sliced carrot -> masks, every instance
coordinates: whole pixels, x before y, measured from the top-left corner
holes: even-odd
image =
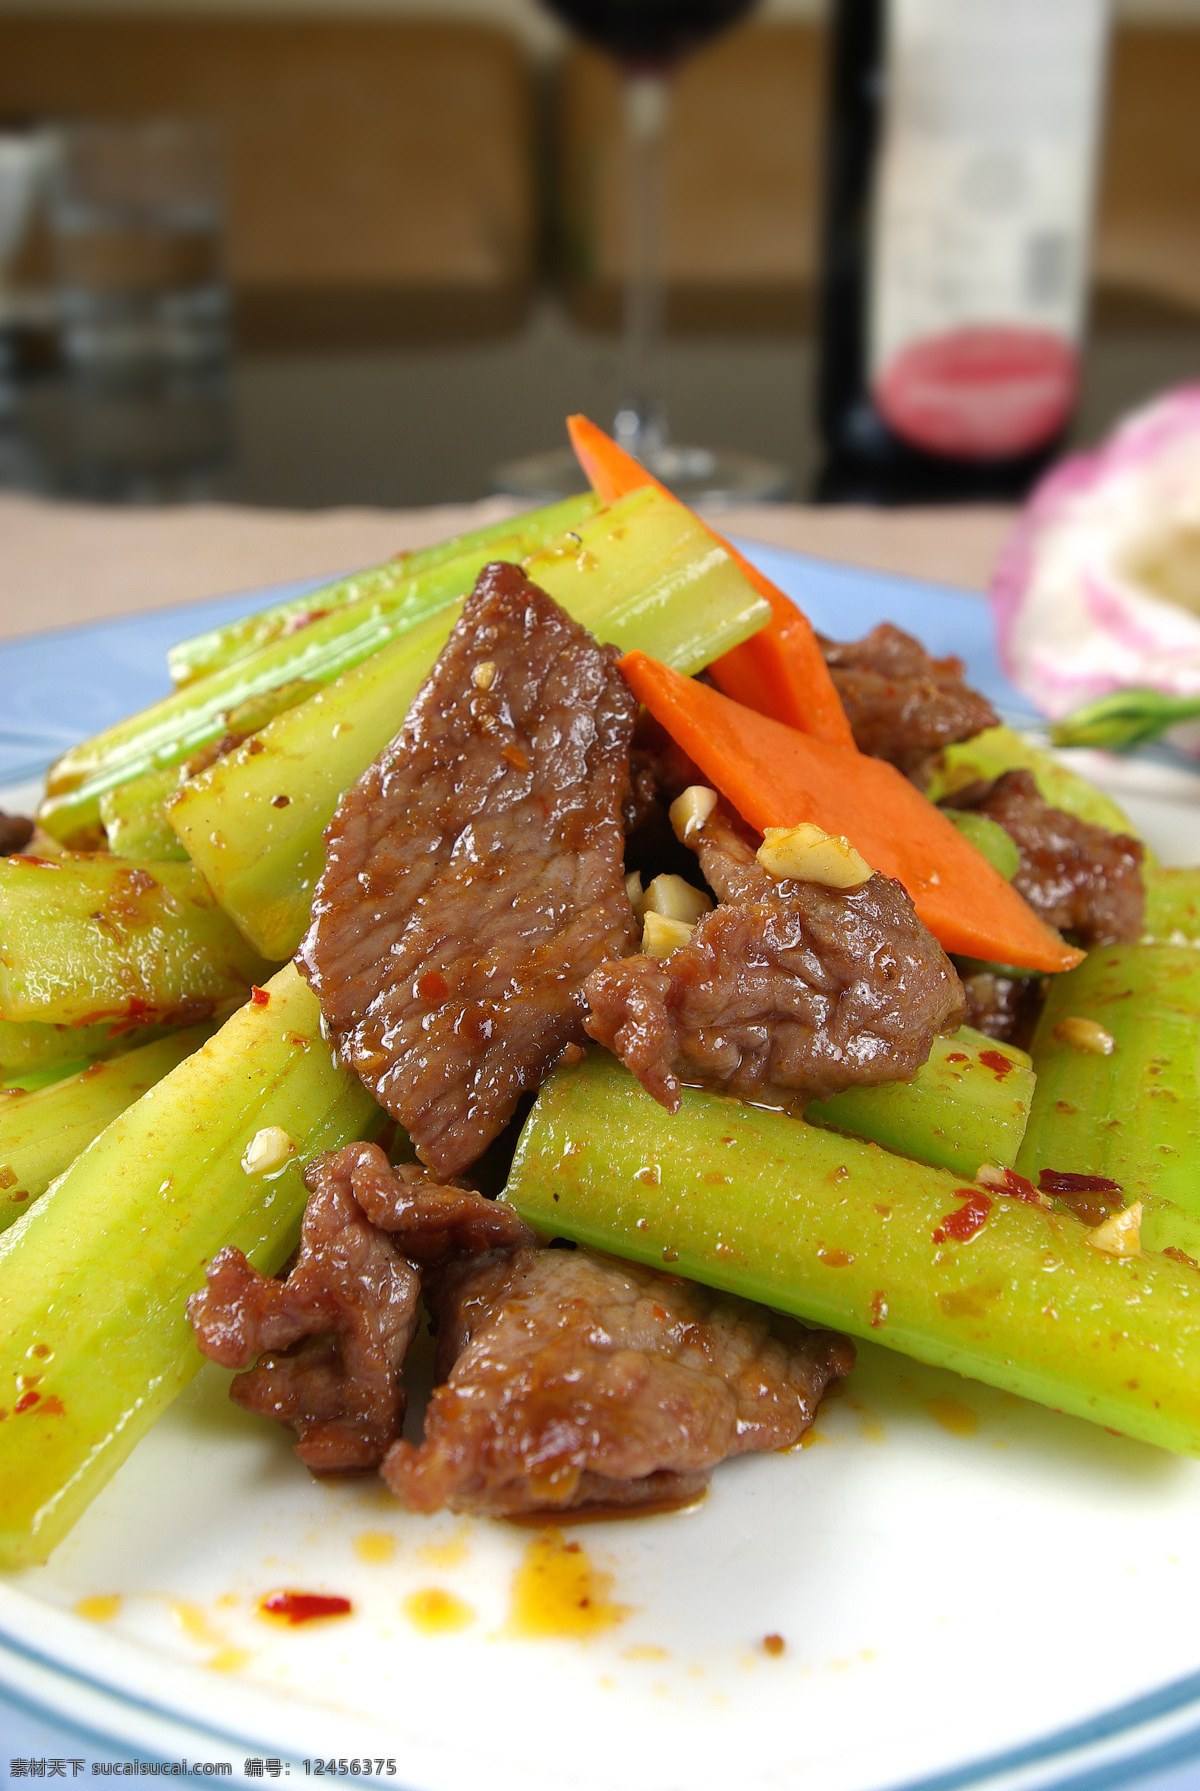
[[[708,671],[721,691],[744,705],[821,740],[849,750],[856,750],[852,731],[814,631],[804,614],[730,548],[743,572],[772,605],[772,621],[751,638],[713,662]]]
[[[752,828],[810,823],[847,838],[873,868],[900,881],[908,891],[921,918],[947,951],[1053,973],[1069,969],[1083,957],[1042,923],[1017,892],[939,810],[890,764],[788,727],[636,651],[620,660],[622,670],[634,693]]]
[[[726,539],[709,528],[756,591],[772,604],[772,620],[748,641],[716,660],[708,670],[720,689],[744,705],[833,744],[853,748],[853,734],[812,627],[798,608]],[[567,419],[569,437],[590,484],[606,504],[648,485],[666,490],[640,463],[586,417],[575,414]]]

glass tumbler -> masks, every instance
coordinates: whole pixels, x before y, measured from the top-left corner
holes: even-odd
[[[229,301],[223,268],[224,207],[220,132],[216,124],[194,119],[80,122],[63,127],[51,193],[50,223],[55,255],[57,314],[64,357],[69,369],[98,372],[158,368],[195,368],[221,361],[227,353]]]

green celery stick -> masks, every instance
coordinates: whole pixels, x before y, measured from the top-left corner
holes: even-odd
[[[63,841],[73,841],[99,822],[99,797],[132,777],[177,763],[225,735],[235,715],[283,688],[293,697],[306,686],[326,685],[428,615],[436,613],[469,591],[483,565],[494,555],[478,547],[384,591],[361,598],[202,677],[65,753],[50,770],[39,820],[46,830]]]
[[[1014,1167],[1028,1118],[1035,1079],[1028,1055],[1014,1046],[997,1042],[966,1026],[952,1037],[935,1039],[927,1060],[910,1082],[894,1082],[868,1088],[854,1088],[808,1105],[804,1118],[875,1142],[898,1154],[972,1178],[983,1164]]]
[[[1200,943],[1200,869],[1192,867],[1181,868],[1157,866],[1144,868],[1146,903],[1144,923],[1144,942],[1168,944]]]
[[[98,1023],[193,1021],[210,1016],[221,1003],[244,998],[251,984],[267,974],[267,964],[242,940],[192,864],[147,865],[100,855],[49,860],[16,857],[0,861],[0,1018],[88,1028]]]
[[[268,984],[269,1003],[247,1003],[221,1030],[110,1124],[50,1190],[0,1240],[0,1568],[43,1561],[201,1363],[185,1314],[185,1298],[204,1283],[204,1265],[226,1244],[238,1246],[264,1272],[275,1272],[295,1245],[306,1196],[300,1167],[315,1154],[373,1132],[382,1116],[356,1078],[336,1065],[320,1037],[317,1001],[290,965]],[[295,1157],[275,1176],[247,1175],[240,1160],[256,1132],[279,1126],[295,1144]]]
[[[106,1059],[164,1036],[168,1029],[160,1026],[99,1023],[86,1027],[0,1020],[0,1085],[12,1085],[53,1071],[59,1076],[66,1073],[64,1066],[85,1067],[87,1061]]]
[[[416,578],[457,558],[482,553],[486,559],[521,559],[565,531],[575,528],[602,507],[594,492],[577,494],[535,511],[501,521],[421,549],[399,554],[382,564],[351,575],[237,621],[184,640],[169,650],[168,663],[174,685],[179,687],[236,661],[336,609],[342,609],[367,597],[393,593]]]
[[[1116,1260],[1087,1245],[1087,1228],[1075,1218],[1005,1197],[993,1198],[982,1225],[965,1243],[943,1233],[948,1216],[961,1212],[970,1191],[957,1177],[783,1115],[690,1089],[672,1120],[611,1057],[596,1054],[574,1068],[557,1070],[542,1088],[521,1136],[506,1195],[517,1211],[536,1228],[662,1268],[877,1342],[1177,1452],[1200,1455],[1200,1274],[1163,1256]]]
[[[1116,803],[1053,755],[1006,726],[998,726],[948,747],[940,754],[932,777],[924,788],[933,802],[976,781],[994,779],[1009,769],[1030,769],[1045,802],[1094,825],[1136,836],[1136,830]]]
[[[1142,1244],[1158,1250],[1170,1245],[1200,1255],[1200,1039],[1200,953],[1193,947],[1137,945],[1095,948],[1078,968],[1050,979],[1046,1003],[1031,1046],[1037,1082],[1030,1118],[1016,1167],[1035,1182],[1043,1168],[1104,1177],[1119,1183],[1126,1204],[1143,1200]],[[1110,1056],[1092,1054],[1054,1036],[1056,1026],[1073,1015],[1097,1022],[1116,1042]]]
[[[199,1048],[214,1030],[212,1024],[187,1028],[157,1042],[141,1046],[109,1062],[97,1062],[34,1092],[0,1094],[0,1231],[15,1221],[112,1121],[172,1069]]]
[[[0,1088],[0,1096],[12,1093],[19,1094],[37,1091],[75,1075],[89,1068],[94,1060],[81,1056],[64,1063],[57,1063],[29,1071],[22,1075],[7,1077]],[[0,1102],[0,1113],[4,1108]],[[150,1032],[156,1029],[146,1028]]]
[[[1012,838],[999,824],[986,815],[969,810],[946,810],[948,817],[954,825],[1007,880],[1011,880],[1020,867],[1020,852]]]
[[[244,935],[267,957],[278,959],[293,953],[307,925],[312,893],[324,863],[323,833],[339,798],[396,734],[459,614],[457,607],[423,622],[316,696],[268,725],[253,741],[186,785],[168,808],[171,825]],[[530,574],[601,639],[643,650],[691,673],[761,627],[770,610],[685,508],[652,490],[640,490],[583,526],[564,551],[547,552],[530,562]]]
[[[105,792],[99,799],[99,815],[105,830],[110,852],[119,857],[158,862],[187,860],[186,851],[168,824],[164,803],[180,784],[179,769],[173,766],[144,774]]]

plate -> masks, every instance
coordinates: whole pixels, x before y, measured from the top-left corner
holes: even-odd
[[[865,1344],[846,1394],[823,1408],[811,1448],[725,1464],[704,1504],[689,1512],[571,1528],[571,1569],[590,1574],[597,1626],[586,1636],[531,1637],[514,1617],[514,1588],[534,1549],[556,1553],[554,1536],[495,1521],[410,1517],[370,1481],[313,1482],[295,1462],[284,1434],[227,1401],[227,1376],[209,1366],[139,1447],[47,1565],[0,1579],[0,1729],[8,1755],[181,1761],[235,1781],[368,1776],[413,1791],[874,1791],[1115,1783],[1200,1756],[1200,1467]],[[158,693],[170,640],[282,594],[265,592],[0,647],[10,702],[0,736],[0,781],[14,785],[54,751]],[[887,617],[967,660],[970,677],[1013,719],[1030,719],[994,661],[987,608],[971,594],[853,571],[748,544],[752,556],[829,632],[846,639]],[[1166,860],[1200,858],[1200,776],[1154,757],[1100,767]],[[351,1616],[283,1629],[255,1614],[259,1598],[281,1587],[344,1595]],[[458,1613],[461,1628],[436,1627],[437,1611]]]

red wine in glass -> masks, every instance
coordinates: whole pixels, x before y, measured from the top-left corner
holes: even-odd
[[[548,7],[581,37],[627,65],[661,67],[672,64],[715,35],[723,31],[751,10],[755,0],[547,0]]]
[[[691,502],[750,501],[784,496],[790,482],[786,470],[756,457],[670,442],[656,364],[663,327],[663,189],[665,132],[670,100],[670,75],[684,56],[750,12],[756,0],[545,0],[549,9],[590,43],[611,55],[621,68],[625,130],[627,225],[623,362],[625,393],[612,427],[617,440],[675,493]],[[499,490],[529,498],[548,499],[582,487],[581,475],[569,450],[553,450],[508,463],[494,475]]]

